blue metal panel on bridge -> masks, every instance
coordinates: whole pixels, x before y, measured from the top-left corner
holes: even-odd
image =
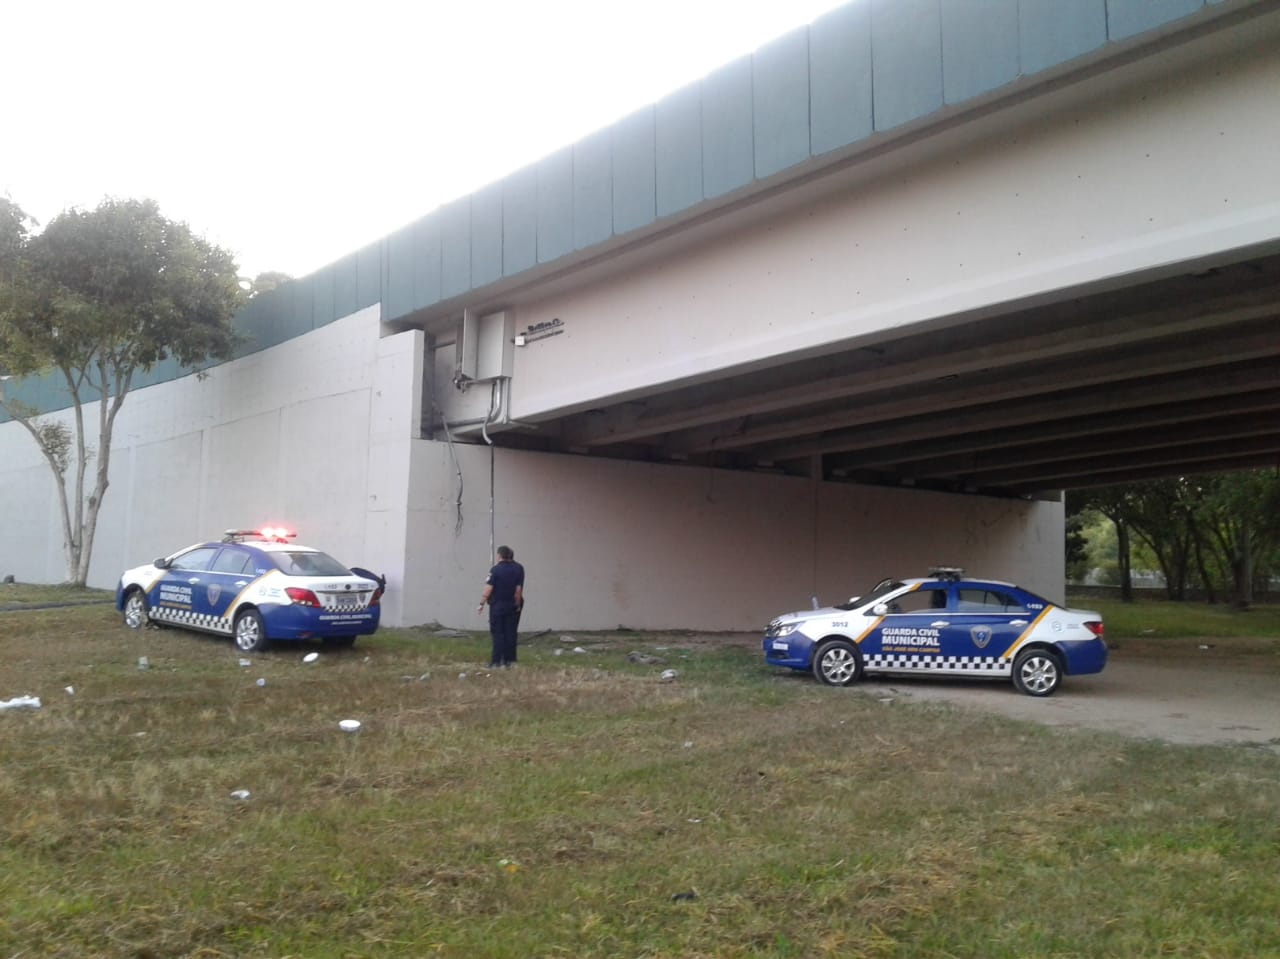
[[[874,121],[875,131],[885,131],[931,114],[943,106],[940,9],[936,0],[872,0],[871,14]]]
[[[571,148],[565,148],[541,160],[537,166],[537,263],[545,263],[571,253],[573,249],[573,154]]]
[[[656,217],[655,111],[651,105],[619,121],[612,129],[612,187],[613,231],[620,234],[652,224]]]
[[[503,237],[502,186],[500,182],[491,184],[480,190],[472,196],[471,211],[471,287],[478,287],[500,280],[503,275]]]
[[[538,167],[531,166],[510,175],[503,182],[503,275],[511,276],[537,266],[538,204],[537,199]]]
[[[466,292],[472,288],[471,279],[471,197],[467,196],[442,207],[439,212],[442,250],[441,269],[441,297],[446,299]]]
[[[613,233],[611,131],[606,128],[587,137],[573,146],[573,241],[575,250],[584,249],[609,240]]]
[[[703,200],[702,147],[702,101],[700,87],[696,84],[675,93],[661,101],[655,106],[656,206],[658,217],[665,217],[697,205]]]
[[[754,171],[757,178],[766,177],[807,160],[810,154],[809,89],[809,29],[799,29],[762,48],[754,55],[752,88],[754,143]]]
[[[1031,75],[1093,51],[1105,44],[1107,27],[1106,0],[1077,0],[1069,4],[1060,0],[1019,0],[1019,44],[1020,66],[1023,75]]]
[[[811,152],[815,156],[850,145],[871,135],[873,131],[870,5],[865,2],[842,7],[817,21],[810,32],[809,44]]]
[[[1019,0],[989,0],[976,4],[962,0],[944,0],[941,7],[941,28],[944,101],[949,104],[959,103],[988,92],[1017,79],[1020,71],[1018,42],[1019,20],[1018,14]]]
[[[702,149],[703,193],[706,198],[721,196],[749,184],[754,177],[753,119],[752,94],[752,63],[750,57],[744,57],[725,66],[702,80]]]

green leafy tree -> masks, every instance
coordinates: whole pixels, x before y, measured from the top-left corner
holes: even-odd
[[[32,233],[32,220],[12,201],[0,198],[0,373],[10,377],[52,375],[65,387],[73,413],[73,428],[36,411],[0,389],[0,406],[31,434],[52,470],[62,509],[67,581],[83,586],[87,579],[98,515],[108,484],[113,424],[137,373],[171,357],[188,369],[232,357],[238,339],[230,322],[243,299],[233,255],[195,235],[186,224],[167,220],[152,200],[105,200],[92,211],[72,209],[54,218],[41,233]],[[86,406],[96,402],[93,427],[86,422]]]
[[[1131,531],[1130,519],[1132,494],[1128,486],[1113,486],[1071,492],[1068,496],[1068,511],[1074,514],[1092,510],[1110,520],[1115,530],[1117,547],[1116,557],[1119,573],[1122,602],[1133,602]]]
[[[1242,608],[1252,605],[1255,579],[1271,577],[1274,554],[1280,546],[1280,474],[1273,470],[1250,470],[1204,478],[1198,516],[1206,551],[1212,555],[1204,564],[1206,577],[1218,570],[1235,603]]]

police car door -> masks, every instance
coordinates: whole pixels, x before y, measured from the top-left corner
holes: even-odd
[[[211,627],[222,631],[231,632],[232,624],[228,618],[228,610],[232,602],[257,575],[255,568],[255,557],[250,551],[240,546],[229,545],[223,547],[211,565],[203,583],[203,612],[211,618]]]
[[[939,582],[925,582],[904,593],[885,599],[886,610],[872,640],[878,640],[878,649],[864,643],[864,661],[867,668],[906,671],[932,669],[940,653],[941,633],[938,623],[940,614],[945,613],[947,584]]]
[[[168,567],[152,588],[149,598],[153,618],[182,625],[197,627],[201,625],[203,599],[200,586],[208,567],[218,550],[217,546],[205,546],[192,549],[173,558]]]
[[[961,583],[955,587],[955,606],[945,644],[948,656],[967,657],[976,665],[994,668],[1000,655],[1012,645],[1034,617],[1022,604],[1013,592],[1000,588],[999,584]]]

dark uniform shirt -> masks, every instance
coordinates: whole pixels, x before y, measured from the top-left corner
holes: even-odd
[[[516,561],[500,561],[491,568],[485,582],[493,588],[489,598],[490,613],[500,613],[515,611],[515,591],[517,586],[523,587],[524,579],[524,568]]]

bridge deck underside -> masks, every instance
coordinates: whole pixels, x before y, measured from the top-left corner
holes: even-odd
[[[495,436],[499,444],[556,451],[820,476],[824,479],[1014,496],[1202,472],[1280,465],[1280,255],[1267,251],[1255,258],[1044,303],[1004,308],[859,345],[856,349],[753,367],[693,386],[662,391]]]

